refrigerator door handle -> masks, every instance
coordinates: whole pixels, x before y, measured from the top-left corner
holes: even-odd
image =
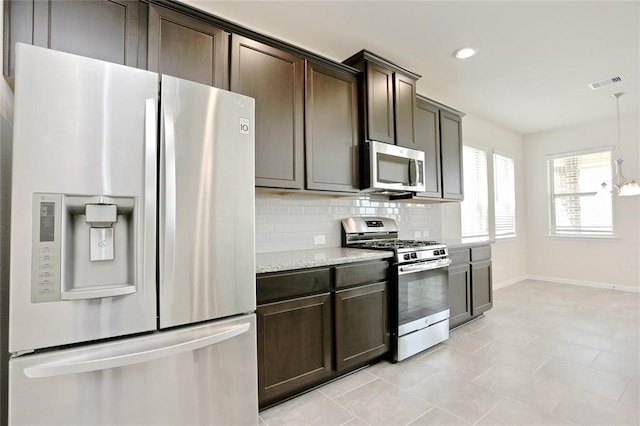
[[[172,104],[170,100],[165,98],[163,101],[164,147],[164,160],[162,166],[164,170],[164,178],[161,184],[161,190],[164,195],[164,201],[161,207],[162,214],[160,228],[162,261],[160,265],[160,294],[164,297],[170,297],[169,292],[173,288],[175,259],[175,234],[176,212],[176,169],[174,116]]]
[[[162,358],[192,351],[229,340],[246,332],[250,329],[252,323],[242,323],[219,333],[192,340],[174,342],[155,348],[145,348],[133,353],[114,353],[104,357],[102,350],[94,357],[88,356],[83,359],[74,358],[68,361],[37,365],[25,368],[23,373],[29,378],[41,378],[100,371],[115,368],[151,361]]]
[[[145,100],[145,149],[144,204],[144,221],[145,225],[143,238],[145,243],[143,250],[143,258],[144,272],[143,282],[150,281],[155,286],[155,273],[148,277],[146,272],[155,270],[156,254],[156,231],[157,175],[157,99],[149,98]]]

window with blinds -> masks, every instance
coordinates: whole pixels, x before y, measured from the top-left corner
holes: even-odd
[[[493,156],[494,178],[495,233],[495,239],[512,238],[516,237],[516,218],[515,185],[515,172],[514,161],[512,158],[495,152]]]
[[[549,192],[549,234],[557,236],[613,236],[613,222],[612,199],[611,194],[603,195],[598,192],[602,182],[610,182],[612,178],[611,155],[611,150],[601,150],[597,151],[564,154],[555,156],[547,156]]]
[[[489,213],[488,208],[487,163],[487,153],[483,150],[464,145],[463,150],[464,200],[461,204],[461,228],[462,238],[467,239],[480,239],[489,237],[488,217]]]

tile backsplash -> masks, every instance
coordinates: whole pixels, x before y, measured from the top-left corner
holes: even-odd
[[[310,194],[297,194],[293,193],[279,194],[256,191],[256,253],[263,253],[337,247],[341,246],[341,219],[353,216],[377,216],[390,217],[398,221],[399,237],[405,239],[418,239],[441,240],[441,220],[440,205],[436,203],[417,203],[409,201],[390,201],[385,197],[373,195],[341,196],[325,196]]]

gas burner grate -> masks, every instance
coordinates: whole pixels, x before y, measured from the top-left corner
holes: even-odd
[[[389,249],[421,248],[430,246],[438,244],[434,241],[406,240],[379,240],[375,241],[364,242],[353,244],[353,246],[364,248]]]

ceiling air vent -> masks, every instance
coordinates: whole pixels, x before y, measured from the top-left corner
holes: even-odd
[[[616,76],[608,79],[602,80],[588,84],[589,87],[593,90],[599,89],[610,85],[620,83],[624,81],[624,78],[621,74],[620,76]]]

